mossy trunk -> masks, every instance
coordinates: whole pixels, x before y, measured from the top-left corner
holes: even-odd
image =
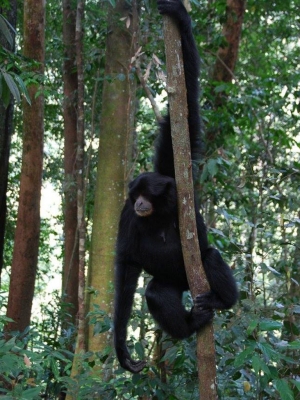
[[[135,1],[130,8],[129,3],[124,0],[118,0],[115,8],[111,8],[108,17],[108,31],[106,53],[105,79],[103,88],[99,154],[93,223],[88,282],[88,287],[94,288],[97,292],[97,296],[89,295],[87,301],[88,312],[93,311],[95,303],[100,309],[110,314],[113,306],[113,290],[115,246],[118,226],[118,222],[123,205],[127,190],[127,184],[132,165],[132,142],[134,127],[136,88],[135,76],[131,70],[131,59],[136,51],[138,16]],[[93,335],[94,326],[90,324],[88,338],[88,350],[93,351],[100,351],[107,345],[110,338],[107,334]]]

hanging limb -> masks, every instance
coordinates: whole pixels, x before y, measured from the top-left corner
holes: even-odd
[[[183,254],[188,281],[193,299],[198,295],[209,291],[209,287],[203,267],[199,248],[195,214],[194,199],[194,190],[193,185],[189,135],[187,116],[188,116],[184,71],[180,35],[177,27],[171,18],[164,16],[164,29],[165,47],[167,71],[167,89],[169,97],[169,103],[175,171],[178,200],[179,223]],[[210,322],[197,336],[197,348],[198,370],[200,398],[207,400],[217,399],[216,372],[214,340],[213,326]]]

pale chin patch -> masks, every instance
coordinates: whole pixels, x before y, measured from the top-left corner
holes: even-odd
[[[150,209],[146,209],[148,210],[135,210],[135,212],[138,216],[142,217],[146,217],[151,215],[152,214],[152,210]]]

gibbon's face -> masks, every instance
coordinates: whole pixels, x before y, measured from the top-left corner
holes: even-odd
[[[139,195],[134,204],[134,209],[137,215],[141,217],[145,217],[150,216],[153,212],[153,206],[150,200],[148,200],[145,196],[141,195]]]
[[[176,204],[177,199],[174,179],[157,173],[150,172],[142,174],[139,176],[129,184],[129,197],[134,208],[136,215],[140,217],[148,217],[153,214],[160,215],[165,215],[173,211]]]

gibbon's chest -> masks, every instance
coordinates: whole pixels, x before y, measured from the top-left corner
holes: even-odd
[[[163,278],[165,275],[168,279],[172,278],[172,274],[176,274],[176,281],[178,278],[178,273],[181,277],[181,279],[185,279],[185,273],[179,231],[175,224],[172,223],[154,232],[150,232],[146,230],[140,230],[137,238],[138,242],[137,253],[138,262],[145,271],[155,277]]]

